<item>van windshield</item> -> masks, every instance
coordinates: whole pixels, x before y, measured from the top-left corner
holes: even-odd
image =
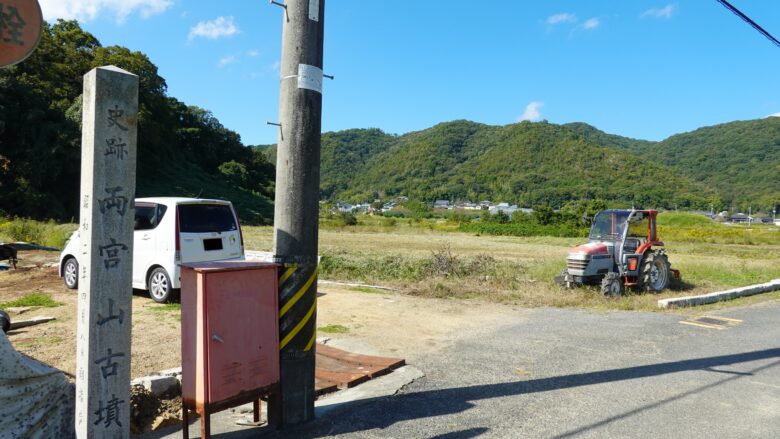
[[[180,232],[185,233],[198,233],[219,232],[234,231],[238,230],[234,215],[230,206],[222,204],[184,204],[178,206]]]

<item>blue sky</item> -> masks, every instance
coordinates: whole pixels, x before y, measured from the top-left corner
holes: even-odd
[[[400,134],[458,118],[496,125],[511,124],[523,118],[561,123],[582,121],[614,134],[653,140],[708,125],[780,114],[780,49],[713,0],[666,1],[446,0],[326,0],[325,73],[337,76],[324,85],[323,131],[373,127]],[[278,120],[278,63],[280,59],[282,10],[263,1],[105,0],[40,0],[46,18],[76,18],[105,45],[120,45],[146,53],[167,81],[169,95],[211,111],[225,126],[238,132],[246,144],[276,143],[276,130],[264,122]],[[780,1],[732,0],[733,4],[780,38]]]

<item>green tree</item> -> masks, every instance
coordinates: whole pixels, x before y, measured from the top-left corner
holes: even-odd
[[[207,110],[189,106],[167,95],[167,85],[154,64],[145,54],[118,46],[103,47],[95,37],[82,29],[77,22],[60,20],[54,25],[44,24],[39,48],[24,62],[0,71],[0,211],[13,215],[45,219],[71,220],[78,215],[78,199],[83,75],[92,68],[105,65],[114,65],[138,75],[140,80],[137,179],[137,195],[209,196],[233,200],[245,222],[255,223],[270,222],[272,215],[270,199],[273,195],[273,167],[264,156],[243,145],[238,134],[226,128]]]
[[[551,207],[547,204],[541,204],[533,207],[532,219],[537,223],[541,225],[547,225],[551,224],[555,222],[555,213]]]

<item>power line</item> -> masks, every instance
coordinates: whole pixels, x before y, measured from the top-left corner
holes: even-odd
[[[739,17],[746,22],[772,42],[780,48],[780,43],[777,39],[746,15],[739,10],[734,6],[725,0],[716,0],[733,13]]]

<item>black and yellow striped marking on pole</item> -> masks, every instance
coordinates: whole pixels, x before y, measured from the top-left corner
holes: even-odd
[[[316,309],[317,305],[316,286],[319,265],[315,264],[284,264],[280,272],[279,283],[280,313],[279,311],[280,349],[282,353],[288,352],[294,355],[294,351],[303,352],[309,352],[314,345],[316,334]]]
[[[269,401],[269,418],[284,424],[296,424],[313,418],[315,391],[315,356],[318,260],[299,257],[275,257],[275,261],[281,265],[278,274],[279,313],[280,383],[279,397],[272,405]]]

